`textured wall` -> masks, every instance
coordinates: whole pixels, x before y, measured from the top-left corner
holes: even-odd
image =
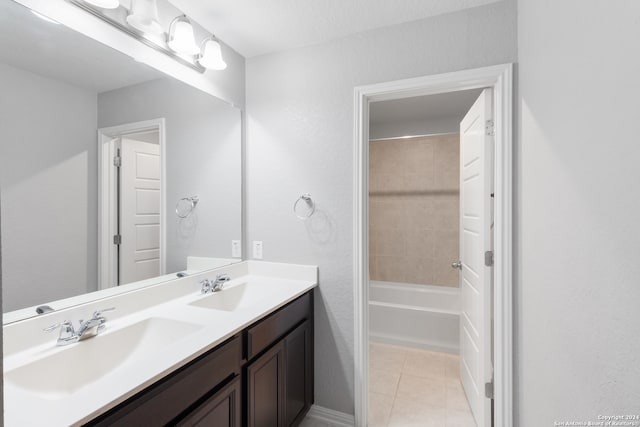
[[[370,280],[458,287],[458,270],[451,269],[451,263],[459,259],[459,155],[460,141],[459,134],[406,138],[370,142],[369,256]]]
[[[516,163],[518,204],[516,214],[518,239],[516,248],[517,272],[516,315],[517,395],[518,425],[522,427],[550,426],[556,420],[594,420],[597,415],[640,413],[640,262],[640,233],[638,227],[640,159],[637,125],[640,114],[640,57],[636,54],[640,35],[640,3],[632,1],[603,2],[518,0],[518,25],[520,138]]]
[[[2,243],[4,256],[3,281],[3,311],[9,311],[80,294],[95,290],[97,283],[97,221],[96,170],[97,148],[95,143],[97,123],[97,94],[93,92],[9,66],[0,63],[0,125],[2,141],[0,145],[0,195],[2,199]]]
[[[361,34],[320,45],[249,59],[247,65],[247,240],[264,240],[264,258],[271,261],[319,264],[320,286],[316,301],[316,404],[347,413],[353,413],[353,218],[352,214],[353,196],[353,92],[354,86],[516,61],[516,14],[514,1],[504,1],[490,5]],[[317,212],[311,220],[304,222],[296,219],[291,210],[292,203],[304,192],[310,192],[317,203]]]

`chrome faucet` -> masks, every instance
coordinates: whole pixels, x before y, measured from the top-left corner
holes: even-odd
[[[99,334],[105,327],[105,322],[108,320],[103,315],[104,312],[116,310],[114,306],[103,310],[96,310],[90,319],[85,321],[81,320],[79,321],[79,325],[77,331],[71,322],[67,320],[60,323],[52,325],[44,329],[44,331],[49,332],[60,328],[60,333],[57,342],[57,346],[63,346],[90,338],[91,338]]]
[[[221,291],[224,287],[224,283],[231,280],[230,276],[226,274],[222,273],[217,275],[215,281],[211,281],[210,279],[205,279],[200,282],[201,286],[201,293],[204,294]]]

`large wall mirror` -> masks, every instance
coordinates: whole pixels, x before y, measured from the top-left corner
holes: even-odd
[[[240,254],[232,250],[234,241],[242,241],[241,111],[229,104],[151,68],[62,25],[42,19],[23,6],[6,0],[0,2],[0,189],[3,311],[5,323],[35,315],[37,306],[50,305],[54,310],[82,301],[169,280],[241,260]]]

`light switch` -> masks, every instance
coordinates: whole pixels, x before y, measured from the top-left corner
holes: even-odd
[[[232,252],[232,257],[237,258],[241,258],[242,256],[241,241],[239,240],[232,240],[231,244]]]
[[[262,259],[263,257],[263,242],[261,241],[253,241],[253,259]]]

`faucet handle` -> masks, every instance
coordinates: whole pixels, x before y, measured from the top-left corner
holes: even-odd
[[[59,329],[57,328],[62,328],[67,331],[69,331],[69,329],[73,330],[73,326],[71,322],[67,320],[62,321],[64,322],[60,322],[49,326],[43,329],[43,331],[48,332],[49,332]]]
[[[215,283],[214,281],[211,286],[212,287],[211,291],[216,292],[222,290],[224,287],[224,283],[232,279],[230,277],[228,274],[222,273],[220,273],[216,275]]]
[[[93,316],[93,318],[96,318],[101,317],[104,312],[107,312],[116,310],[115,306],[103,309],[94,311]]]
[[[67,320],[63,320],[65,321],[52,325],[42,330],[46,332],[50,332],[60,328],[58,340],[58,345],[64,345],[77,341],[77,335],[74,327],[72,323]]]
[[[201,293],[204,294],[210,292],[212,283],[211,282],[208,278],[206,278],[202,280],[198,283],[201,285]]]

